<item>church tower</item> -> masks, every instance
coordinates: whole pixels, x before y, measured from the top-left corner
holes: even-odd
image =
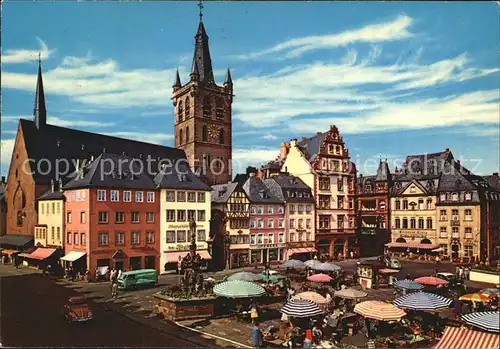
[[[228,68],[223,86],[218,86],[215,82],[209,48],[208,37],[202,19],[202,6],[200,2],[200,20],[195,38],[195,47],[190,79],[186,84],[182,85],[178,70],[174,82],[173,91],[175,147],[184,150],[191,167],[209,185],[227,183],[232,179],[231,170],[232,148],[232,112],[231,107],[233,99],[233,85],[230,71]]]

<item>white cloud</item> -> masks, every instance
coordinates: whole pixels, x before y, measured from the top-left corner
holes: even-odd
[[[279,148],[272,147],[264,148],[260,147],[254,148],[248,147],[250,148],[237,148],[233,149],[232,156],[232,170],[233,174],[244,173],[247,167],[250,166],[259,167],[267,162],[275,159],[279,154]]]
[[[66,127],[97,127],[95,128],[104,127],[109,127],[117,125],[112,122],[106,122],[87,120],[64,119],[59,117],[52,116],[48,116],[47,123],[57,126]],[[25,119],[30,120],[34,118],[28,115],[22,115],[20,116],[2,116],[2,121],[8,123],[17,123],[19,119]]]
[[[1,170],[0,172],[3,174],[7,173],[9,169],[12,153],[14,147],[15,139],[5,139],[7,140],[2,140],[0,143],[0,162]]]
[[[116,132],[109,132],[104,134],[112,136],[123,138],[132,139],[139,141],[148,143],[165,144],[165,142],[170,141],[174,138],[172,134],[158,133],[143,133],[139,132],[121,131]]]
[[[17,63],[24,63],[38,60],[40,55],[40,59],[44,60],[48,59],[55,50],[50,50],[43,40],[36,38],[40,46],[39,50],[19,49],[9,49],[2,52],[2,56],[1,60],[2,64]]]
[[[262,139],[267,140],[276,140],[277,138],[278,137],[274,135],[269,133],[269,134],[264,135],[260,138]]]
[[[355,43],[379,43],[389,41],[400,40],[409,38],[413,36],[408,30],[414,20],[410,16],[402,15],[391,21],[368,25],[357,29],[347,30],[337,34],[323,35],[295,38],[276,45],[268,49],[260,51],[237,56],[237,58],[244,59],[254,59],[271,55],[276,58],[278,53],[284,53],[284,58],[293,58],[314,50],[330,48],[340,47]]]

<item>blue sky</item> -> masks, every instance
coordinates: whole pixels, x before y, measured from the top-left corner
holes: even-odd
[[[366,174],[374,171],[380,157],[388,158],[393,169],[409,154],[437,152],[450,148],[463,164],[479,174],[498,172],[500,155],[499,64],[499,8],[496,3],[334,2],[206,2],[204,10],[204,21],[210,40],[210,47],[216,79],[221,84],[226,67],[232,68],[235,98],[233,105],[233,157],[236,169],[242,171],[246,165],[258,165],[276,157],[281,142],[327,130],[331,124],[337,125],[359,170]],[[32,117],[38,51],[42,53],[49,123],[169,145],[173,144],[173,109],[171,97],[175,69],[179,67],[183,83],[188,80],[198,19],[197,2],[24,2],[4,1],[2,5],[2,174],[7,173],[18,119]]]

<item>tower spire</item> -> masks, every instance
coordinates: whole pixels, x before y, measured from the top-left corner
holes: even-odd
[[[233,84],[232,79],[231,73],[229,68],[228,66],[227,70],[224,83],[224,86],[232,87]]]
[[[203,9],[204,7],[201,0],[198,2],[199,12],[200,22],[202,22],[203,13]]]
[[[194,72],[196,64],[199,72],[199,81],[202,83],[215,84],[211,59],[209,48],[208,37],[202,20],[203,14],[202,10],[203,6],[201,1],[197,4],[200,8],[200,20],[195,38],[195,48],[192,68],[192,72]]]
[[[182,86],[181,82],[178,68],[177,68],[175,81],[174,82],[173,89],[175,90],[182,87]]]
[[[44,91],[41,64],[41,55],[39,52],[38,59],[38,71],[36,91],[34,105],[34,120],[37,128],[39,129],[45,125],[46,125],[47,113],[46,108]]]

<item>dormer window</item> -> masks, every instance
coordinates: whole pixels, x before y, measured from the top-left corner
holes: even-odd
[[[469,201],[472,200],[472,193],[470,192],[466,192],[465,195],[465,200]]]
[[[335,149],[333,144],[329,144],[328,147],[328,152],[329,154],[333,154],[334,153],[334,149]]]
[[[452,201],[457,201],[459,200],[459,196],[458,193],[452,193]]]
[[[188,182],[189,180],[189,176],[188,178],[187,174],[178,174],[178,178],[180,182]]]
[[[416,188],[413,186],[411,186],[410,189],[410,193],[415,193],[416,192]]]
[[[224,189],[219,192],[219,197],[221,197],[225,195],[227,191],[227,189]]]
[[[366,191],[368,192],[372,191],[372,187],[371,183],[366,183]]]
[[[83,151],[85,148],[84,144],[81,144],[81,150]]]

